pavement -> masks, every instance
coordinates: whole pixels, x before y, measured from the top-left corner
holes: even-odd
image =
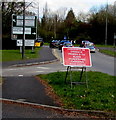
[[[61,104],[57,104],[56,100],[52,99],[46,92],[45,87],[40,81],[33,76],[29,77],[26,77],[20,76],[18,77],[3,77],[4,81],[2,87],[2,98],[0,101],[1,103],[2,101],[2,116],[1,116],[3,119],[10,118],[8,119],[15,118],[15,119],[20,118],[59,118],[63,120],[67,118],[85,118],[89,119],[92,118],[98,118],[106,116],[106,118],[110,118],[111,117],[109,114],[99,111],[101,112],[95,111],[85,111],[77,110],[73,111],[73,110],[64,109],[59,105]],[[3,68],[13,66],[28,65],[39,64],[43,64],[53,62],[59,60],[51,53],[53,52],[52,49],[46,46],[43,46],[39,53],[40,55],[40,57],[36,59],[28,60],[17,61],[9,62],[3,62],[2,66]],[[98,114],[98,116],[96,117],[96,114]],[[100,117],[98,117],[99,115],[100,113]],[[91,114],[92,112],[92,116]]]

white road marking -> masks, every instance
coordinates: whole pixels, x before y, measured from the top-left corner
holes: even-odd
[[[40,73],[44,72],[46,71],[37,71],[35,72]]]
[[[14,70],[18,70],[16,69],[6,69],[12,71]]]
[[[51,68],[43,67],[38,67],[36,68],[43,69],[49,69]]]
[[[17,75],[20,77],[25,76],[23,75]]]

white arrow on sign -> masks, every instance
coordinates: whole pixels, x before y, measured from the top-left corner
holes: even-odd
[[[116,35],[114,35],[114,39],[116,39]]]
[[[33,32],[35,33],[31,33],[35,35],[37,33]]]
[[[14,18],[13,21],[14,22],[16,22]]]

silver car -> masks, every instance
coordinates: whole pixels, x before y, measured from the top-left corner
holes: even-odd
[[[96,49],[94,45],[90,44],[85,47],[90,49],[90,53],[91,52],[95,53]]]

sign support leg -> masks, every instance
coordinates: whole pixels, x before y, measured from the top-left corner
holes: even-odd
[[[88,88],[88,81],[86,68],[85,67],[86,76],[86,80],[87,90]]]
[[[80,75],[80,81],[81,81],[83,73],[83,69],[84,69],[83,67]]]
[[[22,47],[20,45],[20,53],[22,53]]]
[[[34,47],[32,45],[32,54],[34,51]]]
[[[65,84],[66,82],[66,81],[68,74],[69,67],[68,65],[66,74],[65,79]]]
[[[78,84],[76,85],[80,84],[84,84],[85,83],[87,87],[88,90],[88,81],[87,74],[86,67],[83,67],[80,75],[80,81],[78,82],[73,82],[72,79],[72,70],[70,66],[69,67],[68,65],[66,74],[65,79],[65,83],[67,83],[66,79],[67,80],[68,73],[70,76],[71,87],[71,89],[73,84]],[[85,82],[81,82],[83,73],[84,71],[85,68],[85,79],[86,81]]]
[[[71,66],[70,69],[70,76],[71,86],[71,90],[72,88],[72,75]]]

